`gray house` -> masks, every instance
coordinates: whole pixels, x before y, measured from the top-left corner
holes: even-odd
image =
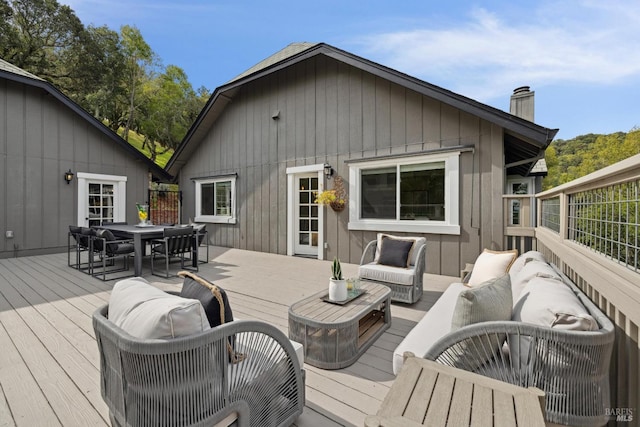
[[[147,200],[148,181],[153,176],[163,180],[170,179],[169,175],[49,83],[0,59],[0,202],[0,258],[58,252],[66,250],[68,225],[92,225],[105,221],[137,221],[135,203]]]
[[[504,240],[503,195],[515,181],[523,180],[532,193],[535,182],[530,173],[557,132],[326,44],[293,43],[229,82],[217,88],[166,167],[179,182],[183,193],[183,217],[207,223],[212,244],[256,251],[330,259],[337,255],[343,261],[357,263],[367,242],[381,232],[403,235],[424,235],[427,239],[427,272],[457,276],[462,265],[475,259],[483,248],[502,248]],[[341,176],[348,199],[347,209],[339,212],[314,203],[316,192],[333,188],[337,176]],[[519,88],[512,100],[515,112],[524,116],[533,111],[533,94],[526,88]],[[511,186],[521,192],[523,187]]]

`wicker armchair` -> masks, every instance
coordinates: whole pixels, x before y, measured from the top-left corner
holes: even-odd
[[[565,283],[570,287],[597,322],[600,328],[596,331],[577,331],[557,329],[514,321],[496,321],[473,324],[449,333],[433,345],[427,353],[425,358],[524,387],[536,387],[545,392],[546,421],[575,426],[601,426],[607,423],[606,408],[610,408],[609,368],[615,335],[613,323],[565,276]],[[503,351],[496,351],[495,343],[504,343]],[[487,363],[478,363],[479,359]]]
[[[101,359],[101,394],[109,408],[111,421],[114,426],[171,426],[214,425],[223,421],[225,426],[235,419],[238,426],[284,426],[292,424],[304,408],[304,373],[291,343],[281,331],[269,324],[257,321],[233,321],[192,336],[167,340],[143,340],[132,337],[108,320],[108,305],[94,312],[93,323]]]
[[[363,267],[374,263],[378,242],[376,239],[367,244],[363,252],[360,262],[359,276],[360,280],[375,282],[387,286],[391,289],[391,300],[394,301],[413,304],[421,299],[423,292],[423,276],[425,269],[425,255],[426,245],[421,245],[417,252],[415,265],[410,266],[406,271],[411,277],[410,284],[398,283],[374,279],[363,276]],[[399,268],[397,270],[406,270]]]

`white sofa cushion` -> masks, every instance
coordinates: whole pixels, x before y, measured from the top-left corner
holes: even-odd
[[[132,336],[143,339],[168,339],[191,335],[206,330],[210,328],[204,309],[198,300],[184,298],[169,294],[151,285],[144,279],[139,277],[119,281],[114,285],[109,302],[109,320]]]
[[[499,277],[508,272],[511,265],[516,259],[518,252],[517,250],[507,251],[493,251],[486,249],[477,257],[467,286],[477,286],[491,279]]]
[[[418,255],[420,248],[426,244],[426,238],[422,237],[400,236],[396,236],[383,233],[377,233],[377,243],[376,250],[374,258],[374,262],[378,262],[379,259],[383,235],[393,239],[408,240],[415,241],[409,258],[409,266],[413,266],[416,264]]]
[[[562,281],[561,277],[548,263],[531,258],[520,270],[517,274],[512,274],[510,270],[512,290],[513,304],[515,306],[527,284],[534,278],[537,277],[547,278]]]
[[[385,282],[412,286],[413,284],[415,273],[415,267],[405,268],[401,268],[379,264],[374,262],[360,266],[358,272],[359,278],[381,282]]]
[[[511,266],[509,270],[511,277],[512,284],[514,279],[514,276],[518,274],[525,265],[529,262],[533,260],[541,261],[547,263],[542,253],[537,251],[528,251],[518,256]]]
[[[513,320],[560,329],[589,331],[598,329],[597,323],[570,288],[561,281],[552,278],[542,277],[533,277],[524,288],[519,299],[514,307],[513,314]]]
[[[398,374],[403,364],[403,354],[408,351],[421,358],[425,356],[427,352],[435,342],[450,332],[453,314],[458,296],[461,292],[468,289],[463,283],[452,283],[440,297],[437,301],[420,321],[413,328],[396,348],[393,354],[393,371],[396,376]]]

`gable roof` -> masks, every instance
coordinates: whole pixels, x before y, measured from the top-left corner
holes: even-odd
[[[157,178],[161,180],[168,181],[172,179],[171,175],[164,169],[153,162],[142,153],[85,110],[79,105],[69,98],[49,82],[22,69],[0,58],[0,77],[9,80],[42,89],[69,108],[84,119],[109,139],[133,156],[147,165],[149,171]]]
[[[291,44],[233,79],[215,90],[165,167],[175,177],[228,104],[243,85],[318,55],[324,55],[412,90],[495,124],[503,128],[505,132],[505,164],[508,174],[528,175],[538,160],[544,157],[544,151],[551,142],[559,129],[549,129],[508,113],[374,62],[324,43],[310,43],[305,42]]]

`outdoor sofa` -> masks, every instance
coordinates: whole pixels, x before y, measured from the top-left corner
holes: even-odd
[[[120,281],[114,286],[109,304],[97,310],[92,318],[100,355],[101,393],[108,407],[112,426],[202,426],[206,425],[273,426],[286,426],[292,424],[302,412],[305,402],[304,377],[301,346],[296,346],[276,327],[261,321],[233,320],[226,296],[218,287],[203,280],[205,287],[194,284],[201,280],[190,273],[182,272],[185,279],[181,293],[190,297],[182,297],[177,293],[166,293],[138,277]],[[218,324],[212,328],[211,320]],[[190,286],[185,293],[188,280]]]
[[[546,261],[541,253],[533,251],[527,252],[516,258],[516,253],[485,251],[476,260],[467,283],[452,283],[434,305],[397,347],[393,354],[393,371],[397,376],[402,365],[405,352],[444,364],[480,374],[524,387],[536,387],[545,392],[546,421],[575,426],[603,426],[608,420],[606,409],[610,407],[609,368],[614,339],[614,327],[611,321],[564,275]]]

